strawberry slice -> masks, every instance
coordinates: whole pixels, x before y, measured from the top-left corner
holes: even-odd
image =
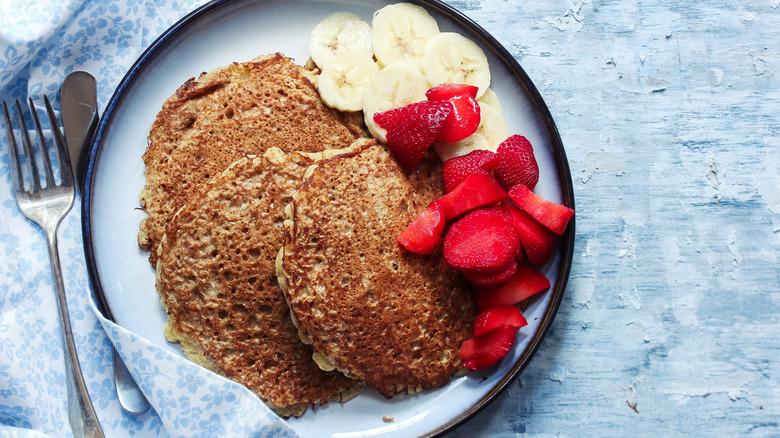
[[[438,136],[444,122],[453,110],[452,104],[447,101],[422,101],[424,102],[413,103],[400,108],[374,114],[374,121],[387,131],[386,137],[388,146],[395,157],[404,168],[411,170],[417,165]]]
[[[516,329],[512,327],[506,327],[490,331],[480,336],[469,339],[463,342],[460,349],[459,356],[466,368],[476,371],[493,365],[506,355],[510,350],[516,338]]]
[[[445,193],[448,193],[455,189],[461,182],[478,169],[482,169],[488,171],[492,171],[498,163],[499,159],[497,154],[488,150],[474,150],[467,154],[452,158],[445,162],[442,168],[442,173],[444,181]]]
[[[481,311],[498,305],[505,304],[514,305],[528,298],[549,288],[550,283],[546,276],[530,265],[519,265],[517,273],[514,278],[504,285],[498,288],[490,289],[482,289],[477,291],[476,296],[477,307]]]
[[[570,219],[574,214],[574,210],[562,205],[546,200],[534,193],[527,187],[520,183],[509,190],[508,195],[518,206],[543,225],[560,236],[564,231]]]
[[[472,285],[478,288],[495,288],[504,285],[514,277],[518,271],[518,264],[514,259],[506,266],[501,268],[495,272],[464,272],[463,274],[466,280]]]
[[[519,310],[513,305],[504,304],[492,307],[479,313],[473,325],[473,337],[478,337],[493,330],[508,327],[517,329],[527,325],[527,321]]]
[[[445,225],[445,217],[443,209],[438,201],[434,201],[429,207],[417,216],[397,237],[398,242],[405,248],[410,251],[420,254],[426,255],[434,252],[440,243]]]
[[[494,273],[509,265],[517,256],[522,248],[511,221],[511,217],[501,208],[483,208],[471,212],[453,224],[445,236],[443,246],[443,255],[447,263],[456,270],[466,273]]]
[[[539,176],[539,171],[538,164],[535,158],[532,145],[525,137],[518,135],[512,135],[499,145],[497,153],[501,159],[494,170],[494,174],[501,185],[506,190],[518,184],[522,184],[532,189],[536,186]]]
[[[540,267],[546,264],[553,252],[555,246],[556,236],[553,232],[541,224],[527,213],[516,206],[506,202],[504,207],[511,217],[529,262],[534,265]]]
[[[479,104],[475,98],[469,95],[453,96],[449,101],[453,105],[453,109],[449,116],[446,118],[436,139],[437,142],[446,143],[452,143],[457,142],[466,138],[473,134],[478,129],[481,118]]]
[[[507,199],[507,195],[490,172],[482,169],[478,169],[461,182],[457,187],[450,192],[439,199],[445,214],[447,220],[453,219],[477,208],[493,204]]]
[[[431,88],[425,93],[428,100],[448,100],[454,97],[467,95],[476,99],[478,91],[478,87],[476,86],[465,84],[457,84],[447,83]]]

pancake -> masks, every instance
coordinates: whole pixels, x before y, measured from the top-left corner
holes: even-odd
[[[404,392],[412,393],[444,385],[462,365],[458,355],[461,343],[470,337],[475,313],[468,287],[457,273],[445,264],[440,250],[429,256],[417,255],[402,248],[396,241],[397,234],[434,200],[442,195],[443,185],[439,160],[430,154],[411,172],[404,171],[383,146],[371,140],[358,151],[319,162],[288,207],[283,251],[277,266],[277,272],[303,341],[313,345],[315,361],[325,370],[336,369],[374,388],[387,397]]]
[[[285,153],[273,147],[264,156],[240,159],[217,177],[213,178],[176,213],[159,247],[157,267],[157,289],[168,318],[165,328],[167,340],[180,343],[180,348],[190,360],[248,387],[281,416],[301,415],[309,404],[318,404],[333,400],[346,400],[359,392],[361,386],[341,374],[321,371],[312,359],[313,349],[300,341],[284,297],[276,282],[275,261],[283,234],[284,207],[301,183],[308,167],[328,153],[319,154]]]
[[[140,194],[140,205],[148,215],[139,226],[138,243],[142,248],[150,250],[150,263],[155,264],[156,248],[171,217],[203,183],[235,161],[249,154],[262,155],[268,148],[277,147],[285,151],[316,152],[347,147],[357,138],[365,135],[360,122],[324,105],[319,96],[316,85],[318,76],[278,53],[247,62],[230,64],[187,81],[164,103],[150,130],[148,147],[143,156],[146,172],[146,184]]]

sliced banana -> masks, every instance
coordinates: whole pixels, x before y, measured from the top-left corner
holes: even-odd
[[[481,48],[471,40],[458,33],[450,32],[442,32],[432,38],[426,43],[421,64],[422,71],[431,85],[435,86],[446,83],[456,83],[473,85],[479,88],[477,98],[481,97],[490,85],[491,77],[487,57]]]
[[[403,106],[409,104],[426,100],[425,92],[429,89],[429,85],[422,73],[406,65],[392,65],[382,69],[372,75],[363,100],[364,120],[370,132],[377,140],[386,143],[386,130],[380,127],[373,119],[374,114]]]
[[[319,80],[319,94],[327,106],[343,111],[359,111],[363,109],[363,100],[370,83],[371,75],[377,72],[379,68],[372,57],[362,56],[354,56],[350,54],[342,54],[332,59],[322,70]]]
[[[478,100],[480,107],[487,105],[492,107],[498,110],[503,112],[503,108],[496,93],[490,88],[487,88],[484,93]]]
[[[474,150],[478,149],[496,151],[500,143],[510,136],[509,129],[503,111],[490,105],[484,105],[480,104],[480,124],[475,133],[463,140],[453,143],[434,143],[433,147],[443,162],[457,156],[465,155]]]
[[[337,12],[325,18],[316,25],[312,32],[309,44],[310,56],[320,69],[325,68],[335,57],[348,53],[361,57],[372,57],[373,53],[371,40],[372,36],[371,27],[368,23],[355,14],[347,12]]]
[[[408,3],[396,3],[384,7],[375,12],[372,21],[372,42],[374,53],[381,67],[407,62],[419,63],[423,55],[423,51],[427,41],[439,33],[438,23],[424,8]]]

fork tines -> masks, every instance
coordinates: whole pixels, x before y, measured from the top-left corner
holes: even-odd
[[[34,148],[23,113],[21,104],[17,98],[16,102],[16,111],[20,129],[20,134],[26,165],[26,173],[29,178],[29,191],[24,186],[24,175],[21,157],[12,126],[6,102],[3,100],[3,113],[9,150],[9,164],[11,169],[14,191],[18,194],[25,190],[35,194],[42,188],[39,169],[35,157]],[[60,185],[71,186],[73,178],[65,142],[56,117],[48,96],[43,95],[45,106],[56,147],[60,179]],[[28,103],[43,159],[45,187],[57,186],[54,174],[47,141],[34,105],[32,98],[28,98]]]

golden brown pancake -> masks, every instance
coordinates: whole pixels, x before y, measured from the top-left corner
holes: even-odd
[[[461,343],[470,337],[475,311],[467,286],[456,272],[444,263],[440,250],[429,256],[418,255],[401,248],[395,237],[434,200],[442,195],[441,163],[430,154],[411,172],[405,172],[382,146],[371,141],[355,152],[319,162],[287,209],[283,253],[276,269],[303,340],[314,347],[315,359],[324,370],[336,369],[375,388],[386,398],[405,391],[412,392],[445,385],[461,364],[458,354]]]
[[[305,172],[321,154],[284,153],[273,147],[262,157],[242,159],[208,182],[176,213],[159,248],[157,271],[157,288],[167,314],[166,335],[171,342],[179,342],[182,350],[191,360],[248,387],[282,416],[301,415],[308,405],[349,398],[359,392],[360,386],[340,373],[326,372],[318,368],[313,360],[311,347],[300,342],[297,330],[291,320],[288,306],[276,280],[275,261],[283,235],[284,207],[295,189],[301,185]]]
[[[165,102],[150,130],[148,147],[143,157],[146,168],[146,184],[140,195],[140,205],[149,216],[140,225],[138,241],[142,248],[151,249],[150,260],[154,266],[157,246],[171,217],[205,181],[223,171],[228,165],[249,154],[262,155],[268,148],[277,147],[285,151],[316,152],[347,147],[357,138],[365,135],[361,126],[343,114],[324,105],[319,96],[316,86],[318,76],[280,54],[257,58],[250,62],[234,63],[189,80]]]

